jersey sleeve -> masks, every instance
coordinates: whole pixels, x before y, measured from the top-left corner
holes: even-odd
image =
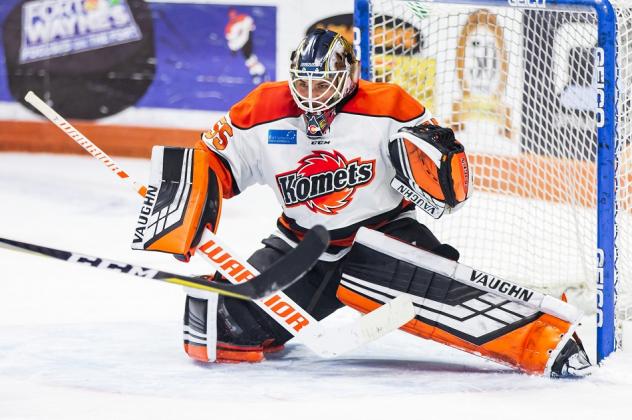
[[[230,112],[217,121],[210,130],[203,133],[197,146],[206,149],[212,154],[210,166],[218,176],[222,185],[224,199],[238,194],[249,186],[260,182],[261,178],[259,160],[259,154],[257,150],[257,140],[252,132],[235,127],[231,121]]]
[[[424,123],[437,125],[439,124],[433,116],[431,111],[425,107],[402,88],[396,85],[392,101],[394,108],[391,113],[394,117],[390,119],[390,123],[387,137],[382,143],[381,151],[384,158],[390,162],[388,146],[389,139],[398,132],[398,130],[404,127],[412,127]]]

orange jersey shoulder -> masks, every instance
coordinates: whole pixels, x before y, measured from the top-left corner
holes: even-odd
[[[262,83],[252,91],[243,99],[232,107],[229,112],[231,123],[236,127],[240,129],[248,129],[257,125],[289,117],[298,117],[303,113],[296,105],[291,95],[287,80],[279,82],[270,82]]]
[[[389,117],[401,122],[407,122],[422,116],[425,112],[425,108],[402,88],[397,85],[388,83],[377,83],[360,80],[357,92],[343,107],[341,112],[355,114],[379,117]]]

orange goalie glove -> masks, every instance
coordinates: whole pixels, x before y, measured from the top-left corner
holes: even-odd
[[[422,124],[417,126],[401,128],[389,141],[389,153],[391,162],[396,172],[396,176],[391,184],[394,189],[434,218],[438,218],[445,212],[459,208],[462,204],[471,194],[471,173],[463,146],[455,138],[451,129],[429,124]]]

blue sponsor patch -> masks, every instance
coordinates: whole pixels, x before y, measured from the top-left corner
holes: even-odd
[[[297,130],[268,130],[268,144],[297,144]]]

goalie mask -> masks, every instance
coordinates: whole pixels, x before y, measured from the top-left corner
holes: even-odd
[[[306,120],[313,119],[315,115],[324,114],[346,97],[351,94],[357,85],[359,67],[351,46],[343,37],[335,32],[317,28],[305,37],[291,56],[289,88],[298,107],[308,113]],[[325,119],[327,123],[331,122],[332,115]]]

